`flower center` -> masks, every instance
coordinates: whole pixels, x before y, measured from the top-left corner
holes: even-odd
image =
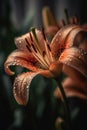
[[[50,46],[48,41],[47,40],[43,29],[41,29],[41,35],[42,33],[41,37],[43,37],[43,41],[42,41],[44,44],[44,48],[41,47],[41,41],[39,39],[37,34],[36,33],[35,28],[32,28],[31,32],[29,33],[29,37],[30,37],[28,42],[28,40],[26,37],[25,40],[27,44],[26,46],[29,51],[30,52],[31,52],[41,65],[42,68],[47,69],[48,69],[50,65],[54,60],[53,56],[52,55]]]

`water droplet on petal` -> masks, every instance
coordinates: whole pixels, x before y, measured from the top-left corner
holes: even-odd
[[[84,52],[85,55],[87,55],[87,52]]]
[[[79,59],[81,59],[81,55],[80,54]]]
[[[63,33],[59,33],[59,36],[63,35],[61,34]]]
[[[69,60],[70,61],[72,61],[71,57]]]
[[[14,97],[15,96],[18,94],[14,93]]]
[[[56,39],[56,42],[58,42],[58,39]]]
[[[21,40],[18,42],[21,43]]]
[[[28,89],[29,87],[30,86],[25,87]]]

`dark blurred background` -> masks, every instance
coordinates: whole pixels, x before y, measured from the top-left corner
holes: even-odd
[[[65,8],[67,8],[69,12],[69,15],[72,16],[75,14],[77,14],[80,20],[81,24],[87,22],[87,11],[86,2],[81,0],[35,0],[0,0],[0,130],[24,130],[28,129],[35,130],[59,130],[58,127],[55,122],[58,117],[60,117],[61,110],[60,103],[54,96],[53,93],[55,89],[56,85],[53,80],[49,80],[40,76],[37,76],[34,80],[34,81],[31,85],[30,90],[29,101],[27,105],[28,106],[21,106],[17,104],[13,96],[13,95],[12,91],[13,87],[12,85],[14,80],[14,76],[9,76],[5,73],[4,68],[4,63],[8,55],[9,54],[16,48],[14,42],[14,38],[25,33],[29,31],[30,27],[34,26],[38,27],[42,25],[42,8],[45,6],[49,6],[53,11],[58,21],[59,19],[65,18],[64,11]],[[76,113],[77,114],[72,124],[72,129],[75,130],[87,130],[86,122],[87,112],[87,102],[81,101],[80,99],[74,98],[70,98],[68,99],[69,103],[71,112],[75,109],[74,114]],[[19,74],[22,70],[22,68],[16,67],[15,72],[16,70]]]

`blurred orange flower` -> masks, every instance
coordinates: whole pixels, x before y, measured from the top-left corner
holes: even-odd
[[[54,13],[50,8],[51,7],[45,6],[42,11],[42,17],[43,23],[45,30],[46,34],[53,36],[57,33],[58,30],[64,26],[71,24],[79,25],[86,29],[87,29],[87,23],[84,23],[82,26],[80,23],[79,19],[77,15],[69,16],[68,10],[66,8],[64,11],[65,15],[65,19],[57,20]]]

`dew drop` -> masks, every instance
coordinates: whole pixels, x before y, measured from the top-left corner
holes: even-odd
[[[12,64],[14,67],[15,63],[16,62],[14,62],[10,64]]]
[[[21,43],[21,40],[18,42]]]
[[[71,57],[69,60],[70,61],[72,61]]]
[[[81,55],[80,54],[79,59],[81,59]]]
[[[28,83],[24,82],[22,83],[25,85]]]
[[[15,96],[18,94],[14,93],[14,97]]]
[[[67,61],[65,61],[64,64],[67,64]]]
[[[58,42],[58,38],[57,37],[56,42]]]
[[[87,55],[87,52],[84,52],[85,55]]]
[[[82,57],[84,54],[85,53],[81,53]]]
[[[17,84],[18,80],[15,84],[14,90],[15,89],[17,89],[15,88],[19,85]]]
[[[14,87],[14,90],[16,90],[16,87]]]
[[[59,36],[63,35],[61,34],[63,33],[59,33]]]
[[[29,87],[30,86],[25,87],[28,89]]]

